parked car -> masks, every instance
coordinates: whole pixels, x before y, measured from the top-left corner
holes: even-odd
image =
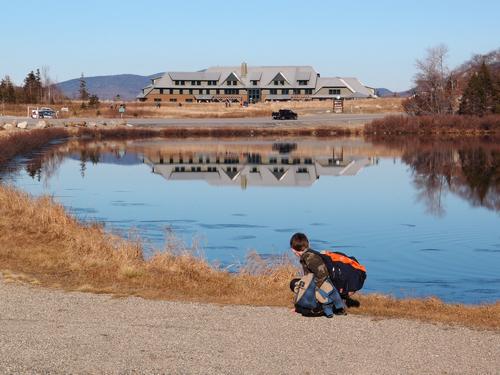
[[[280,109],[280,110],[276,112],[272,112],[272,118],[275,120],[296,120],[298,117],[297,113],[289,109]]]
[[[56,118],[56,113],[53,109],[49,108],[40,108],[38,111],[38,118],[47,118],[51,119],[52,118]]]

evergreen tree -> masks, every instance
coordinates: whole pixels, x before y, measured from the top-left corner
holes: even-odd
[[[486,64],[483,62],[478,71],[473,74],[469,80],[462,96],[460,104],[459,113],[462,114],[476,115],[481,116],[485,114],[495,112],[495,108],[499,95],[498,90],[495,85],[488,68]]]
[[[38,103],[39,83],[35,74],[32,70],[26,77],[24,81],[23,89],[24,93],[24,101],[27,103]]]
[[[2,102],[9,103],[15,103],[16,101],[16,95],[14,86],[9,76],[7,75],[0,83],[0,99]]]
[[[83,101],[87,101],[89,98],[89,94],[87,90],[87,87],[85,79],[83,74],[82,72],[80,80],[79,93],[79,99]],[[83,102],[82,105],[83,107]]]
[[[98,108],[100,104],[100,103],[99,99],[97,95],[93,94],[94,95],[90,95],[89,99],[88,106],[92,108]]]
[[[43,89],[40,70],[41,69],[37,68],[35,76],[36,90],[36,101],[37,103],[41,103],[42,102],[43,94]]]

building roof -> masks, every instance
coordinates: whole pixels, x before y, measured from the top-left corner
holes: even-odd
[[[368,96],[372,94],[370,90],[360,82],[357,78],[353,77],[345,77],[340,79],[346,83],[347,87],[351,88],[351,92],[352,91],[356,93],[361,94]]]
[[[312,66],[246,66],[246,74],[242,75],[241,66],[213,66],[203,70],[194,72],[167,72],[160,78],[155,79],[152,86],[147,86],[137,98],[143,98],[154,88],[171,88],[175,85],[175,81],[217,81],[216,85],[210,85],[209,88],[226,88],[225,81],[229,78],[239,80],[238,85],[231,87],[238,88],[258,88],[262,89],[285,88],[314,89],[317,91],[323,87],[347,87],[353,94],[343,96],[347,98],[362,98],[372,96],[372,91],[361,83],[357,78],[351,77],[320,77]],[[282,76],[285,80],[284,84],[275,85],[273,81],[275,78]],[[308,81],[306,85],[299,85],[297,81]],[[203,88],[207,87],[206,83],[202,83]],[[250,81],[257,81],[255,86]],[[326,98],[331,96],[321,95]]]

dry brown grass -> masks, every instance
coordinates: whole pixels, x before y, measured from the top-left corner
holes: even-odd
[[[387,116],[381,119],[377,119],[366,125],[364,129],[366,134],[393,135],[412,135],[449,134],[463,135],[461,134],[476,135],[491,134],[500,133],[500,115],[489,115],[481,117],[477,116],[451,115],[445,115],[441,116]]]
[[[230,304],[242,304],[291,307],[291,294],[288,288],[289,280],[297,274],[297,269],[287,262],[271,267],[254,255],[241,273],[233,274],[214,268],[202,259],[193,255],[193,250],[173,238],[167,242],[167,249],[149,259],[144,259],[141,245],[137,242],[122,239],[105,232],[102,226],[94,224],[85,225],[68,215],[62,206],[55,203],[48,197],[34,198],[6,186],[0,185],[0,269],[6,282],[21,282],[64,289],[98,293],[109,293],[119,296],[135,295],[146,298],[183,300]],[[500,330],[500,303],[480,306],[470,306],[446,304],[436,299],[395,299],[386,296],[370,295],[360,295],[361,308],[350,309],[351,313],[380,317],[395,317],[496,330]],[[28,147],[39,147],[42,142],[67,134],[45,130],[38,132],[20,132],[17,138],[3,137],[0,142],[16,140],[15,146],[4,147],[7,143],[0,143],[0,153],[5,161]]]
[[[255,117],[269,117],[273,111],[283,108],[290,108],[302,115],[332,111],[332,101],[294,101],[287,102],[258,103],[245,108],[234,102],[230,107],[226,107],[224,103],[182,103],[182,107],[177,103],[163,103],[159,109],[152,103],[128,102],[125,117],[130,118],[228,118]],[[345,100],[344,113],[387,113],[402,112],[401,98],[380,98],[376,99]],[[117,103],[103,102],[97,109],[93,108],[82,109],[80,101],[72,101],[61,104],[48,106],[58,111],[63,107],[69,108],[69,112],[59,112],[60,118],[77,117],[88,117],[119,118],[120,115],[117,110]],[[4,114],[8,115],[25,116],[27,112],[27,104],[6,104]],[[41,107],[46,105],[37,105]]]

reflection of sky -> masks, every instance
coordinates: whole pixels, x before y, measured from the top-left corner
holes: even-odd
[[[492,301],[500,298],[500,242],[498,213],[482,208],[472,208],[468,202],[452,194],[443,194],[444,217],[429,216],[423,203],[417,202],[408,167],[391,159],[382,159],[379,164],[362,170],[356,177],[322,177],[309,187],[249,187],[245,190],[231,186],[213,187],[202,181],[168,181],[154,173],[145,165],[126,166],[88,163],[84,179],[80,174],[80,161],[65,159],[56,175],[49,179],[46,190],[82,219],[95,219],[106,222],[106,228],[125,234],[131,230],[146,239],[150,247],[162,248],[164,241],[165,227],[169,226],[189,244],[195,235],[208,258],[226,264],[241,264],[249,250],[254,249],[263,254],[279,254],[288,250],[289,237],[296,231],[306,232],[317,250],[330,248],[354,255],[368,268],[367,291],[378,291],[400,295],[437,295],[446,300],[471,302]],[[22,173],[15,183],[36,195],[43,191],[45,186]]]

